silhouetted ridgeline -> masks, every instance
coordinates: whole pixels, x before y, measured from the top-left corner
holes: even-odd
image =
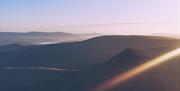
[[[147,61],[171,50],[177,48],[178,44],[178,40],[160,37],[138,36],[104,36],[100,37],[96,37],[85,41],[77,42],[65,43],[42,45],[32,45],[26,46],[14,44],[10,45],[6,45],[0,46],[0,91],[64,91],[88,91],[93,88],[97,87],[98,85],[111,78]],[[179,70],[178,68],[179,58],[176,58],[169,62],[154,68],[132,79],[120,86],[111,89],[108,91],[179,91]]]
[[[81,42],[63,43],[58,44],[40,45],[29,46],[13,45],[1,46],[0,49],[0,57],[2,61],[0,61],[0,65],[3,66],[10,66],[8,65],[15,66],[42,66],[69,67],[78,68],[82,66],[86,66],[88,65],[100,63],[105,61],[112,57],[123,50],[127,48],[130,48],[138,50],[144,50],[148,49],[155,48],[167,47],[171,49],[176,48],[178,44],[177,39],[172,39],[160,37],[137,36],[103,36],[101,37],[97,37],[87,40]]]

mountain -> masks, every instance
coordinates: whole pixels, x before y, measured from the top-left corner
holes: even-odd
[[[108,80],[131,69],[135,68],[135,67],[144,63],[155,57],[148,55],[150,57],[145,57],[143,53],[148,50],[138,51],[133,49],[127,48],[113,57],[91,69],[85,70],[80,71],[79,73],[70,77],[65,85],[66,89],[64,87],[62,91],[95,91],[89,89],[95,88],[99,85]],[[179,91],[180,88],[178,88],[179,83],[178,71],[179,73],[178,66],[178,62],[180,62],[180,60],[178,60],[180,56],[179,57],[172,59],[169,63],[161,64],[160,66],[156,67],[153,68],[133,78],[121,85],[112,88],[106,91],[155,91],[171,91],[169,90],[175,91]],[[52,86],[59,84],[57,80],[57,83],[52,82],[50,86],[54,87]],[[165,50],[162,52],[164,53],[167,51]],[[127,58],[129,57],[134,57],[132,58]]]
[[[97,37],[87,40],[79,42],[63,43],[55,44],[43,45],[23,46],[22,45],[18,46],[19,45],[0,46],[0,59],[1,57],[0,65],[3,66],[46,66],[61,67],[74,68],[87,67],[92,65],[101,63],[117,54],[123,50],[127,48],[137,49],[138,50],[142,50],[161,47],[168,47],[171,49],[177,48],[178,44],[177,39],[172,39],[160,37],[139,36],[100,36],[102,37]]]
[[[6,45],[0,46],[0,68],[5,67],[22,67],[24,68],[29,67],[33,68],[34,67],[51,67],[56,68],[69,69],[74,68],[79,70],[77,71],[56,71],[44,70],[12,69],[0,69],[0,88],[4,91],[58,91],[88,91],[93,88],[95,88],[99,85],[105,81],[110,79],[139,65],[167,52],[174,49],[178,47],[178,39],[160,37],[144,36],[101,36],[78,42],[65,43],[42,45],[32,45],[26,46],[14,44],[12,45]],[[116,86],[108,91],[179,91],[178,85],[179,77],[178,73],[179,71],[178,67],[179,57],[174,59],[173,59],[165,64],[159,66],[147,71],[123,84],[122,86]]]
[[[179,85],[179,75],[178,75],[180,71],[179,72],[178,65],[180,56],[178,56],[167,63],[162,64],[158,66],[148,70],[145,72],[133,78],[126,82],[122,85],[117,86],[107,91],[148,91],[168,91],[172,90],[173,91],[177,91],[180,89],[178,85]],[[136,67],[156,57],[153,56],[155,55],[149,55],[143,54],[150,50],[146,50],[138,52],[131,49],[127,49],[122,52],[118,54],[109,60],[111,62],[106,63],[105,67],[100,71],[101,76],[99,77],[103,77],[103,75],[110,74],[112,74],[106,79],[112,78],[127,71]],[[161,51],[161,55],[165,53],[167,49],[163,51],[165,52]],[[101,74],[102,70],[105,70],[105,74]],[[142,55],[146,55],[148,57],[146,57]],[[150,49],[153,51],[155,50]],[[105,80],[101,81],[104,82],[104,81]],[[158,52],[157,50],[156,52]]]
[[[94,86],[99,84],[102,83],[102,82],[114,77],[120,73],[122,73],[132,68],[134,68],[134,67],[143,63],[146,61],[147,61],[147,57],[146,57],[142,54],[140,53],[142,52],[129,48],[127,48],[125,49],[114,56],[108,60],[107,60],[104,62],[91,69],[89,69],[91,70],[82,74],[86,74],[85,78],[86,77],[89,77],[84,79],[90,79],[90,83],[87,84],[90,86]]]
[[[16,44],[25,45],[36,45],[51,44],[58,43],[69,42],[80,41],[91,38],[96,36],[100,36],[100,34],[76,34],[60,32],[29,32],[25,33],[11,32],[0,32],[0,37],[1,37],[0,41],[0,45]]]
[[[96,88],[99,85],[108,80],[136,67],[154,58],[154,56],[142,54],[149,50],[138,51],[133,49],[128,48],[124,50],[100,65],[94,69],[91,69],[90,71],[82,73],[79,79],[84,79],[86,80],[82,82],[83,84],[79,85],[79,88],[84,90],[79,90],[82,91],[89,91],[88,89]],[[117,86],[112,88],[106,91],[108,91],[154,91],[171,91],[169,90],[175,91],[179,91],[179,77],[178,73],[180,72],[178,68],[178,63],[180,62],[179,57],[180,59],[180,56],[177,57],[173,59],[170,59],[169,63],[165,63],[160,65],[160,66],[152,68],[145,72],[133,78],[121,85],[117,85]],[[160,51],[163,52],[161,55],[167,51],[168,50],[163,50],[165,51]],[[82,88],[85,87],[87,88]]]
[[[129,48],[127,48],[125,49],[108,60],[99,66],[101,67],[97,69],[100,69],[99,72],[97,72],[97,74],[99,73],[104,74],[108,74],[110,75],[105,75],[107,76],[113,77],[113,75],[117,75],[117,73],[123,72],[134,67],[143,63],[147,61],[148,59],[149,61],[149,57],[144,55],[141,51],[139,51]],[[110,72],[111,74],[109,74]],[[110,77],[106,77],[108,78]]]
[[[134,62],[138,63],[138,61],[141,61],[146,59],[147,61],[146,57],[141,54],[137,51],[129,48],[128,48],[124,50],[120,53],[115,56],[111,59],[110,59],[108,64],[116,65],[117,64],[121,64],[122,67],[123,65],[123,63],[121,62],[126,62],[127,64],[131,64],[132,63],[133,65],[133,61]],[[125,61],[121,61],[121,60],[125,60]]]

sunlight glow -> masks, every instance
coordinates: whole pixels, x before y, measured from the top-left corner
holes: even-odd
[[[118,85],[122,84],[123,82],[128,80],[149,69],[153,67],[161,64],[165,62],[170,61],[169,59],[173,58],[180,55],[180,48],[178,48],[165,54],[149,61],[145,63],[130,70],[115,77],[107,81],[106,81],[92,91],[106,91],[115,86]]]

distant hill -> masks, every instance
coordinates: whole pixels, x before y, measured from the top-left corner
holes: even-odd
[[[90,34],[76,34],[60,32],[29,32],[25,33],[15,32],[0,32],[0,45],[14,44],[27,45],[35,45],[52,44],[56,43],[71,42],[80,41],[91,38],[96,36],[100,36],[100,34],[94,34],[96,33]]]

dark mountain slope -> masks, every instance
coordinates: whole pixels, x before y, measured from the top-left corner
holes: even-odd
[[[96,88],[99,85],[107,80],[108,80],[133,68],[148,61],[148,58],[147,58],[142,55],[141,54],[140,56],[141,52],[138,52],[132,49],[127,49],[118,54],[108,61],[100,65],[94,69],[87,71],[87,70],[79,74],[75,80],[71,79],[70,83],[75,84],[71,86],[73,87],[71,88],[67,88],[67,91],[71,91],[75,90],[80,91],[92,91],[88,89]],[[106,91],[179,91],[180,87],[179,89],[179,72],[178,65],[180,56],[178,57],[173,59],[169,59],[172,60],[168,62],[160,65],[149,70],[131,79],[123,84],[112,88],[112,89]],[[129,57],[133,57],[135,59],[127,58]],[[83,79],[85,80],[80,80]]]
[[[180,55],[179,57],[172,59],[168,62],[160,65],[149,70],[133,78],[121,85],[117,86],[110,90],[109,91],[141,91],[178,91],[180,90],[179,85],[180,85],[179,72],[179,67],[178,65],[180,61]]]
[[[164,48],[156,48],[148,49],[147,48],[148,52],[145,50],[142,51],[136,50],[129,48],[122,51],[105,61],[100,64],[96,67],[94,67],[91,69],[86,69],[75,72],[61,72],[33,71],[24,70],[20,71],[16,70],[10,70],[8,71],[4,70],[0,70],[0,72],[4,75],[0,75],[0,85],[3,90],[8,91],[12,91],[10,90],[17,91],[60,91],[91,91],[89,90],[98,86],[98,85],[107,80],[124,72],[128,71],[128,69],[134,68],[134,67],[147,61],[149,61],[145,59],[150,59],[154,58],[154,56],[148,55],[144,55],[144,53],[148,54],[152,54],[155,50],[159,55],[164,53],[171,49],[167,50],[164,46]],[[178,72],[179,72],[178,68],[179,58],[176,58],[171,61],[147,71],[136,77],[121,85],[109,90],[110,91],[179,91],[178,85],[179,77]],[[10,83],[13,83],[17,85],[13,85]]]
[[[86,66],[103,62],[103,61],[107,60],[117,54],[123,50],[127,48],[140,49],[142,50],[151,48],[162,47],[169,47],[173,48],[177,47],[178,43],[177,44],[178,39],[173,39],[157,37],[139,36],[101,36],[103,37],[98,37],[84,41],[80,42],[68,43],[45,45],[37,46],[39,45],[31,46],[25,46],[19,47],[16,49],[8,50],[12,48],[10,46],[5,47],[7,46],[0,47],[0,59],[1,57],[0,65],[3,66],[40,66],[71,67],[75,67],[75,68],[79,67]],[[7,48],[8,52],[6,50]]]
[[[109,64],[114,65],[118,64],[122,66],[123,66],[124,62],[126,64],[131,64],[135,63],[133,62],[138,63],[146,59],[147,60],[145,56],[138,51],[128,48],[124,50],[112,58],[106,63]]]

